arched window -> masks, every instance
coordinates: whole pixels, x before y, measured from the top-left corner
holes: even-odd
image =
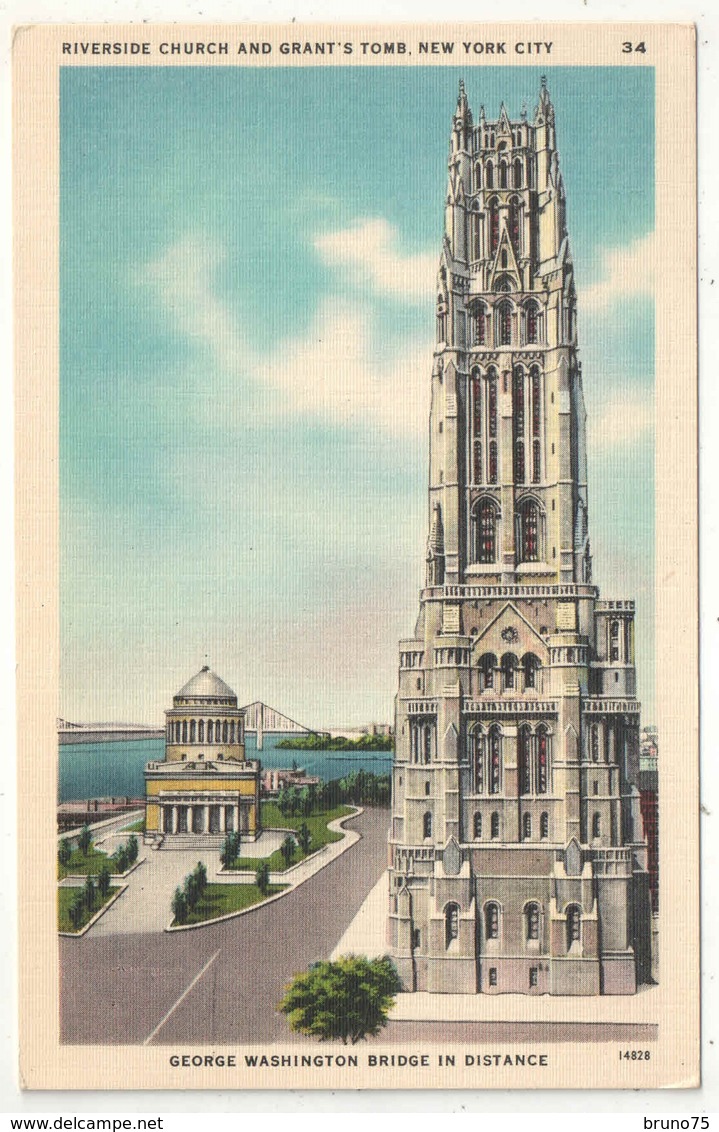
[[[492,901],[485,906],[485,935],[488,940],[494,940],[499,938],[500,922],[500,910],[499,906],[496,902]]]
[[[196,734],[196,722],[193,718],[190,723],[190,732],[189,741],[192,743],[196,742],[197,735]]]
[[[471,741],[474,783],[474,792],[479,794],[484,793],[486,786],[486,736],[482,730],[475,728],[470,737]],[[477,817],[480,817],[480,826],[481,824],[481,815],[475,815],[475,826]]]
[[[502,684],[503,691],[516,689],[516,676],[518,665],[516,656],[510,652],[502,656],[501,664]]]
[[[541,666],[540,662],[534,654],[526,653],[522,659],[523,679],[525,691],[530,689],[535,690],[539,684],[538,677],[539,670]]]
[[[549,785],[549,760],[550,756],[549,737],[547,729],[543,724],[537,728],[536,741],[536,789],[538,794],[544,794],[548,793]]]
[[[229,740],[230,744],[235,744],[235,721],[231,721],[230,725],[230,729]]]
[[[535,562],[540,561],[541,512],[538,503],[531,498],[520,505],[517,514],[517,540],[520,562]]]
[[[445,930],[446,946],[449,947],[453,940],[458,939],[459,929],[459,906],[455,903],[451,903],[447,905],[445,912]]]
[[[497,345],[501,346],[506,345],[511,345],[512,335],[512,308],[510,302],[504,301],[497,306]]]
[[[507,165],[506,161],[501,161],[499,167],[499,188],[507,188]]]
[[[481,215],[479,209],[479,203],[475,201],[470,213],[469,221],[470,223],[470,258],[475,261],[481,259]]]
[[[491,366],[486,375],[487,395],[487,430],[489,439],[488,464],[488,481],[491,485],[496,483],[498,474],[497,443],[497,370]]]
[[[619,640],[619,620],[614,620],[610,622],[610,661],[619,661],[620,657]]]
[[[601,818],[599,812],[594,812],[592,820],[592,838],[597,839],[601,837]]]
[[[495,562],[497,557],[497,513],[496,508],[492,500],[485,498],[478,501],[473,511],[474,541],[474,560],[482,564],[490,564]]]
[[[489,205],[490,251],[491,255],[496,253],[499,241],[499,207],[497,199],[493,198]],[[488,166],[488,176],[491,167],[492,166]]]
[[[214,743],[214,724],[212,720],[209,720],[207,724],[207,743]]]
[[[549,838],[549,816],[547,812],[543,812],[540,817],[540,839],[544,840]]]
[[[537,941],[540,937],[540,905],[535,902],[530,902],[525,909],[525,936],[528,941]]]
[[[428,724],[424,729],[424,760],[425,764],[430,763],[432,755],[432,726]]]
[[[175,742],[178,743],[181,741],[181,725],[179,721],[176,721],[175,726]]]
[[[473,369],[471,380],[472,406],[472,442],[473,464],[473,483],[481,483],[483,478],[482,451],[482,397],[483,389],[482,380],[478,369]]]
[[[528,344],[536,344],[539,340],[539,306],[533,299],[526,305],[526,340]]]
[[[423,819],[423,834],[424,838],[430,838],[432,835],[432,816],[431,812],[425,812]]]
[[[531,789],[530,760],[530,733],[528,727],[522,727],[519,732],[518,739],[518,763],[519,793],[525,795],[530,793]]]
[[[482,690],[492,689],[494,686],[494,673],[497,663],[496,658],[494,654],[484,654],[480,660],[480,669],[482,681]]]
[[[198,726],[198,740],[201,744],[205,741],[205,721],[200,719]]]
[[[500,820],[498,812],[493,812],[491,816],[491,839],[498,839],[500,835]]]
[[[482,180],[481,163],[476,161],[474,168],[474,185],[475,191],[481,190],[482,185]]]
[[[513,166],[513,188],[522,188],[522,163],[520,159],[515,159]]]
[[[501,786],[501,730],[496,724],[490,729],[489,740],[489,794],[500,794]]]
[[[514,445],[514,483],[521,484],[525,482],[525,455],[524,440],[525,418],[525,386],[524,373],[520,366],[514,370],[512,391],[513,395],[513,423]]]
[[[528,813],[524,813],[523,818],[522,827],[523,839],[527,840],[531,838],[532,832],[532,826],[531,815]]]
[[[567,946],[569,950],[572,946],[572,944],[577,943],[581,938],[581,911],[578,905],[569,905],[567,909]]]
[[[478,812],[474,813],[473,826],[473,836],[475,840],[481,839],[482,835],[482,814]]]
[[[494,171],[492,162],[488,161],[485,168],[486,178],[486,187],[490,189],[494,187]]]
[[[188,738],[188,724],[186,720],[182,724],[182,742],[187,744]]]
[[[218,745],[221,741],[221,721],[216,719],[215,724],[215,741]]]
[[[598,724],[592,724],[590,731],[590,747],[591,761],[598,762],[599,758],[599,741]]]
[[[480,303],[473,309],[472,316],[472,344],[476,346],[482,346],[486,344],[487,321],[487,312],[484,304]]]
[[[521,226],[520,219],[521,215],[519,202],[516,198],[512,198],[509,207],[509,231],[510,239],[516,256],[521,254],[520,242],[521,234]]]

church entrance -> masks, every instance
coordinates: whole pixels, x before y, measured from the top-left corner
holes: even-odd
[[[200,806],[194,806],[192,809],[192,832],[198,834],[204,832],[204,807]]]
[[[231,832],[234,830],[234,807],[230,806],[225,806],[225,827],[226,831]]]
[[[216,805],[210,806],[209,821],[209,833],[220,833],[220,806]]]
[[[188,833],[188,808],[185,806],[178,806],[177,815],[177,833]]]

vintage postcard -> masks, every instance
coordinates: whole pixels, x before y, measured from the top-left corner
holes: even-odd
[[[35,26],[15,28],[13,48],[17,427],[18,749],[21,863],[21,1077],[25,1088],[686,1088],[699,1084],[696,421],[695,34],[689,25],[510,25]]]

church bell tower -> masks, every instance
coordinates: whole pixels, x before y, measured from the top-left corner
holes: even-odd
[[[435,352],[431,383],[428,533],[425,582],[415,636],[401,643],[391,835],[389,943],[406,989],[452,992],[587,994],[632,993],[649,976],[651,932],[644,842],[637,791],[640,706],[635,698],[634,601],[601,601],[591,578],[584,402],[576,330],[576,297],[552,102],[543,78],[534,115],[511,120],[504,106],[491,122],[482,107],[475,125],[462,82],[451,130],[444,232],[437,279]]]

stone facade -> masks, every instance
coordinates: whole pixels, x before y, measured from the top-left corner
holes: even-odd
[[[205,843],[221,843],[228,832],[238,830],[245,839],[254,840],[260,833],[260,763],[245,760],[244,727],[244,709],[238,707],[236,694],[215,674],[205,666],[174,696],[172,708],[166,712],[166,760],[149,763],[145,770],[146,791],[145,842],[156,846],[184,848],[201,836]]]
[[[637,786],[640,706],[635,697],[634,601],[601,601],[593,580],[589,537],[584,404],[576,332],[576,296],[565,218],[565,194],[556,147],[554,108],[543,80],[535,115],[511,122],[503,105],[498,120],[474,122],[462,84],[452,127],[444,236],[437,283],[437,339],[432,376],[429,469],[429,533],[424,587],[414,637],[401,642],[390,851],[389,944],[407,990],[469,993],[627,994],[651,976],[651,930],[646,853]]]

